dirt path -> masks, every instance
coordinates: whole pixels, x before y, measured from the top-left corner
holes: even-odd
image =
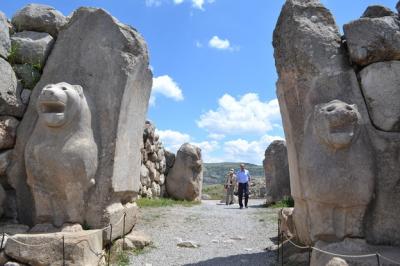
[[[220,204],[216,201],[205,201],[200,205],[192,207],[180,207],[146,208],[141,210],[141,219],[137,229],[145,232],[150,235],[154,243],[153,247],[146,249],[142,254],[131,257],[131,265],[161,266],[170,265],[213,265],[224,266],[249,265],[253,266],[262,265],[275,265],[276,253],[271,251],[266,251],[265,248],[273,245],[271,239],[277,235],[277,209],[261,208],[262,200],[250,200],[248,209],[239,209],[237,204],[228,206]],[[186,248],[178,247],[177,243],[181,240],[185,241],[189,240],[197,243],[201,246],[197,248]]]

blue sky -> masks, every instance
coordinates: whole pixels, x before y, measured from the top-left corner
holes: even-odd
[[[243,161],[261,164],[265,149],[272,140],[284,137],[275,91],[275,83],[277,79],[273,56],[272,34],[284,0],[86,0],[36,0],[35,2],[53,6],[66,15],[81,6],[102,7],[122,22],[134,26],[146,39],[150,53],[150,64],[153,70],[154,78],[153,94],[147,117],[155,123],[162,140],[167,148],[174,151],[185,142],[195,143],[202,148],[204,160],[208,162],[233,161]],[[394,9],[397,0],[323,0],[322,2],[332,11],[340,28],[343,24],[359,17],[368,5],[381,4]],[[32,1],[18,0],[0,0],[0,9],[10,18],[19,9]]]

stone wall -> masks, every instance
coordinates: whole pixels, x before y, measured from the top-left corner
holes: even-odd
[[[143,145],[141,149],[141,153],[142,157],[141,166],[140,178],[141,182],[140,191],[140,196],[149,198],[153,198],[162,197],[166,196],[165,191],[165,179],[168,168],[173,167],[167,165],[167,160],[165,154],[165,150],[162,143],[159,138],[159,136],[155,132],[155,126],[150,121],[146,121],[144,130],[143,135]]]
[[[322,242],[342,241],[347,238],[365,238],[371,244],[400,245],[399,204],[392,204],[400,201],[400,166],[399,162],[400,138],[398,123],[400,116],[398,105],[400,101],[398,60],[400,59],[399,16],[387,8],[379,6],[368,7],[361,18],[344,25],[344,36],[341,36],[331,13],[317,0],[287,0],[282,9],[274,34],[275,61],[279,77],[277,91],[287,143],[290,173],[291,192],[295,200],[294,220],[298,237],[303,243],[312,244]]]

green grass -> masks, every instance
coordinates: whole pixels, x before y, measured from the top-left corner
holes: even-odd
[[[165,207],[178,205],[186,207],[192,207],[192,206],[200,204],[200,202],[198,201],[175,200],[174,199],[164,198],[151,199],[147,198],[141,198],[136,201],[137,205],[142,208],[155,207]]]
[[[281,208],[294,207],[294,201],[292,197],[285,197],[284,199],[269,206],[267,207],[276,208]]]
[[[221,184],[216,184],[214,185],[204,185],[203,188],[202,193],[210,196],[212,200],[220,200],[224,198],[226,193],[223,185]]]
[[[11,47],[10,52],[8,58],[8,62],[12,65],[16,64],[15,63],[18,47],[18,45],[15,44],[11,45]]]

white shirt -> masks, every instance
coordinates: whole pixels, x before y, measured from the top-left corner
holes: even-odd
[[[236,172],[237,180],[240,183],[247,183],[249,181],[250,177],[249,171],[246,169],[242,170],[244,171],[240,170]]]

